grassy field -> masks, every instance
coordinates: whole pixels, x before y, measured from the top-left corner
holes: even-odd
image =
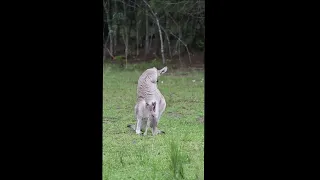
[[[184,179],[204,179],[204,125],[203,121],[204,115],[204,73],[193,71],[183,71],[168,69],[167,73],[160,77],[158,87],[165,98],[167,103],[167,107],[160,120],[158,127],[166,133],[154,136],[149,132],[147,136],[140,136],[126,126],[129,124],[135,124],[134,108],[136,97],[137,80],[141,74],[145,69],[127,68],[130,70],[122,70],[115,68],[105,66],[103,76],[104,76],[103,85],[103,180],[125,180],[129,179],[142,180],[150,180],[155,179],[159,180]]]

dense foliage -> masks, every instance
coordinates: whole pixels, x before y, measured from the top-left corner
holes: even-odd
[[[163,64],[168,59],[179,58],[183,56],[188,56],[191,63],[190,57],[193,53],[200,52],[204,52],[205,27],[204,18],[205,0],[104,0],[103,8],[104,8],[103,18],[104,22],[103,35],[104,53],[103,51],[104,59],[112,57],[112,59],[117,56],[123,56],[123,59],[152,59],[157,58],[162,59]]]

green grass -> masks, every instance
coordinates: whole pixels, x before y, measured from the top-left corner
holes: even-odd
[[[147,136],[140,136],[135,134],[135,132],[126,127],[129,124],[135,124],[134,108],[136,97],[137,80],[141,74],[145,69],[134,69],[124,70],[111,66],[104,66],[103,81],[103,180],[124,180],[131,179],[142,180],[193,179],[204,179],[204,124],[198,120],[204,118],[204,82],[200,82],[204,77],[204,72],[187,72],[175,71],[168,69],[167,73],[160,77],[158,87],[166,99],[167,107],[160,120],[158,127],[166,133],[155,136],[154,137],[150,131]],[[150,65],[149,68],[154,66]]]

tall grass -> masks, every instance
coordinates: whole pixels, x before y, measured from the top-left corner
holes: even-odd
[[[177,143],[172,140],[170,142],[170,162],[169,166],[172,171],[172,175],[174,179],[180,179],[180,178],[184,179],[183,161],[181,153],[179,148],[177,144]]]

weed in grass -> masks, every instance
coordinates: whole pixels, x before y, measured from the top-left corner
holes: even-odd
[[[184,169],[183,165],[187,160],[186,156],[182,154],[182,153],[179,147],[178,148],[178,143],[177,143],[173,140],[171,140],[170,143],[170,151],[169,149],[170,155],[170,162],[169,166],[172,171],[172,175],[174,179],[184,179]]]

